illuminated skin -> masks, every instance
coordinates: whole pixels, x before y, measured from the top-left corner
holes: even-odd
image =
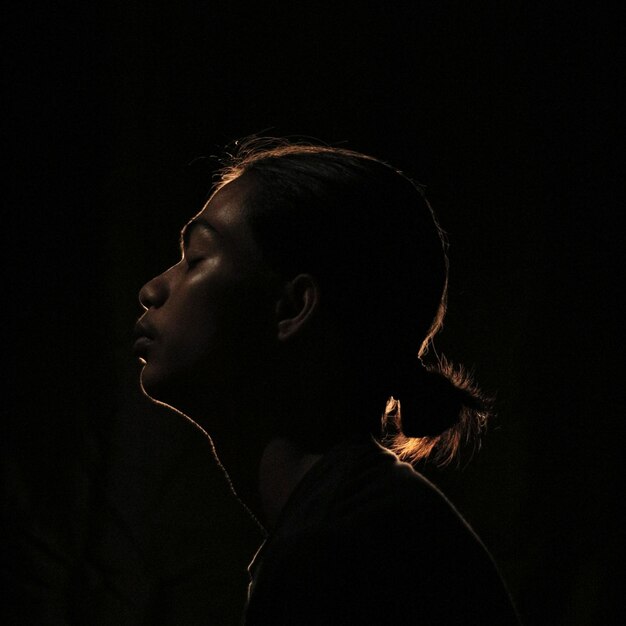
[[[145,363],[141,376],[142,387],[149,396],[192,414],[200,403],[205,406],[208,399],[201,396],[211,396],[211,403],[221,403],[223,397],[253,365],[267,347],[267,333],[271,303],[268,295],[272,274],[264,265],[243,214],[242,199],[249,188],[244,180],[237,180],[217,192],[198,215],[187,224],[181,237],[182,257],[178,263],[148,282],[140,291],[139,298],[146,311],[137,324],[135,352]]]

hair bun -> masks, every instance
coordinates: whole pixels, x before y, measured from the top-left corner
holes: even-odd
[[[410,371],[406,371],[398,393],[401,409],[401,418],[400,429],[406,437],[437,437],[454,426],[462,423],[469,414],[476,414],[476,420],[487,411],[486,402],[463,369],[455,366],[443,359],[438,365],[426,367],[420,363],[413,366]]]

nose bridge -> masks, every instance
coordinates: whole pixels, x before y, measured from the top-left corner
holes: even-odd
[[[172,271],[176,266],[174,265],[150,280],[139,290],[139,302],[145,309],[162,306],[169,295],[170,287],[169,283]]]

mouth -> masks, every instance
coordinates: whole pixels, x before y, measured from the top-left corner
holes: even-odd
[[[135,356],[137,356],[142,364],[146,364],[146,358],[154,341],[155,335],[154,331],[141,320],[136,323],[134,330],[135,341],[133,347],[133,352]]]
[[[151,346],[153,342],[152,338],[145,336],[140,336],[135,342],[133,346],[133,352],[136,357],[138,357],[142,364],[146,364],[146,358],[148,355]]]

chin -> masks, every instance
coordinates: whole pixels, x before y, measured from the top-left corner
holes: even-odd
[[[159,404],[164,405],[186,415],[189,415],[194,410],[189,401],[196,396],[191,385],[187,377],[181,377],[182,380],[169,376],[165,376],[146,365],[143,369],[140,376],[140,386],[143,393],[151,400]]]
[[[140,386],[144,394],[150,399],[160,403],[169,404],[169,399],[168,386],[163,379],[152,370],[149,365],[145,365],[142,370],[140,376]]]

